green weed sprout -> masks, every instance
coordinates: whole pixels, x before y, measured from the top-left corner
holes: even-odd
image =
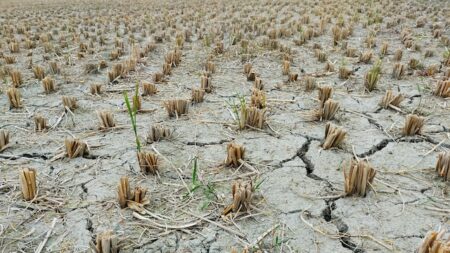
[[[127,92],[125,91],[123,95],[124,95],[125,105],[126,103],[127,108],[130,118],[135,136],[136,146],[138,152],[142,151],[141,150],[141,146],[137,132],[137,125],[136,121],[137,109],[135,106],[132,107],[129,100]],[[138,85],[136,85],[135,92],[135,96],[133,97],[133,101],[138,95]]]

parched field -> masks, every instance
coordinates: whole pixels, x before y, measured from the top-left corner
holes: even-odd
[[[7,0],[0,2],[0,209],[0,252],[235,252],[408,252],[433,253],[450,252],[449,230],[450,204],[450,6],[448,1],[367,1],[363,0],[249,1],[153,1]]]

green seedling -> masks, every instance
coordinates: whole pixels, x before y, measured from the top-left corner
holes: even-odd
[[[189,192],[186,193],[184,197],[187,197],[198,190],[202,190],[202,192],[206,200],[203,202],[200,208],[202,210],[206,209],[216,197],[215,189],[213,184],[209,183],[205,184],[203,184],[203,182],[199,180],[198,173],[198,158],[194,157],[193,161],[192,172],[192,178],[191,185],[189,189]]]
[[[130,118],[132,125],[133,130],[135,135],[136,147],[138,152],[142,151],[141,150],[141,146],[137,132],[137,125],[136,121],[137,109],[135,106],[132,107],[128,97],[126,90],[123,95],[124,95],[125,105],[126,103],[127,108]],[[137,95],[138,97],[138,87],[136,84],[135,96],[133,98],[134,100]]]
[[[378,60],[378,62],[374,64],[374,65],[365,76],[365,79],[364,84],[366,88],[369,92],[374,90],[375,89],[380,78],[381,72],[381,60]]]

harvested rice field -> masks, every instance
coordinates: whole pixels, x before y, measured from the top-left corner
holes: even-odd
[[[128,252],[228,252],[232,253],[295,252],[349,253],[382,252],[450,253],[450,2],[442,0],[419,1],[313,0],[185,1],[119,0],[1,0],[0,6],[0,252],[90,252],[105,253]]]

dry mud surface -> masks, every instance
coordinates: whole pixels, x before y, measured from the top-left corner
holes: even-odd
[[[232,249],[267,252],[414,252],[428,231],[448,227],[450,211],[449,184],[434,171],[438,153],[449,150],[450,119],[449,100],[434,94],[436,85],[449,76],[449,5],[447,1],[278,1],[188,1],[125,1],[7,1],[0,4],[0,64],[2,76],[0,106],[0,128],[10,133],[10,144],[0,154],[0,252],[35,252],[42,243],[42,252],[90,252],[98,234],[111,229],[118,237],[121,252],[231,252]],[[248,61],[263,83],[266,99],[266,123],[261,129],[249,128],[238,130],[232,106],[242,95],[249,104],[253,85],[242,71]],[[137,132],[144,151],[158,153],[159,175],[142,174],[137,160],[135,139],[123,95],[124,90],[132,97],[135,85],[144,81],[156,84],[158,94],[142,97],[142,112],[137,113]],[[346,130],[347,136],[340,146],[325,150],[321,146],[324,136],[326,121],[311,121],[310,113],[319,106],[317,88],[308,91],[305,87],[307,77],[312,77],[317,87],[333,86],[332,100],[339,102],[340,108],[331,122]],[[345,163],[355,158],[368,160],[377,173],[365,197],[343,196]],[[188,114],[170,118],[162,102],[176,98],[191,100],[191,90],[198,87],[208,59],[217,69],[210,76],[214,91],[205,94],[203,103],[190,104]],[[148,189],[145,210],[138,216],[132,208],[120,208],[117,198],[118,182],[123,175],[129,177],[131,187],[140,186]],[[254,189],[250,210],[221,217],[223,209],[232,203],[231,184],[239,178],[253,181]],[[22,198],[19,173],[24,167],[37,170],[37,195],[31,202]],[[235,169],[224,165],[228,144],[233,142],[245,146],[245,165]],[[12,70],[20,70],[23,81],[17,88],[21,94],[22,108],[11,108],[6,93],[13,84],[9,74]],[[70,159],[64,156],[66,138],[79,138],[89,145],[89,155]],[[160,82],[154,82],[154,74],[162,70],[165,56],[178,46],[182,61]],[[402,136],[402,129],[408,113],[426,118],[420,135]],[[108,81],[108,70],[129,59],[137,61],[135,69],[113,82]],[[364,85],[364,76],[380,58],[383,66],[376,89],[368,92]],[[171,138],[152,143],[146,143],[147,132],[155,123],[173,130]],[[47,94],[33,72],[33,66],[41,66],[55,82],[56,90]],[[381,109],[379,103],[389,89],[406,97],[397,108]],[[97,111],[113,112],[116,127],[100,131]],[[46,118],[51,128],[43,132],[35,132],[34,118],[38,113]],[[342,29],[353,28],[348,36],[333,43],[333,28],[340,24]],[[62,105],[62,96],[76,97],[78,108],[68,112]],[[299,74],[297,81],[289,82],[282,69],[285,58],[290,62],[290,72]],[[109,53],[117,47],[116,39],[123,43],[123,55],[113,61]],[[314,52],[319,47],[335,70],[325,69],[326,62],[319,61]],[[392,76],[394,65],[399,62],[405,66],[401,79]],[[343,65],[354,72],[348,79],[339,79],[339,69]],[[89,86],[94,83],[102,84],[103,93],[91,95]],[[197,161],[198,186],[193,192],[193,162]],[[370,51],[374,54],[368,63],[361,62],[358,54]],[[16,40],[21,50],[13,54],[8,47]],[[132,48],[140,48],[142,53],[149,44],[151,49],[143,55],[136,55]],[[54,74],[49,68],[51,62],[56,62],[61,70]],[[409,32],[410,45],[401,39],[405,30]],[[356,57],[346,57],[347,48],[354,48]],[[421,65],[413,70],[409,63],[416,58]],[[97,64],[104,59],[108,67],[97,70]],[[15,63],[6,64],[6,56],[15,56]],[[94,72],[86,73],[86,65],[95,64]],[[403,54],[400,60],[393,59],[398,48]],[[35,42],[35,48],[27,49],[26,40]],[[315,36],[305,40],[305,36],[311,28]],[[386,55],[381,53],[383,42],[388,44]]]

